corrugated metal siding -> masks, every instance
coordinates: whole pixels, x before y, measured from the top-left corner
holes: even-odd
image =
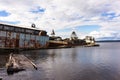
[[[6,31],[0,31],[0,47],[4,48],[5,46],[6,35]]]
[[[40,40],[39,41],[40,36],[36,36],[36,47],[40,48],[41,47]]]
[[[24,48],[25,38],[25,34],[21,33],[20,35],[19,46],[20,48]]]
[[[30,34],[26,34],[25,43],[25,48],[27,48],[31,45],[29,45],[30,41]]]
[[[37,30],[28,29],[24,28],[20,28],[13,26],[6,25],[0,24],[0,48],[39,48],[46,47],[48,46],[49,38],[46,34],[46,32]],[[40,36],[39,33],[40,33],[42,32],[42,33]]]
[[[35,35],[31,35],[30,42],[30,47],[31,47],[35,48],[36,38],[36,36]]]
[[[17,47],[15,46],[16,44],[16,33],[14,32],[12,32],[11,37],[11,47],[13,48]]]

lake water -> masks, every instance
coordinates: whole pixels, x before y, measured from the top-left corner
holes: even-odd
[[[6,63],[8,58],[8,54],[3,54],[3,52],[0,56],[0,77],[4,79],[2,80],[120,80],[120,42],[115,42],[109,43],[99,43],[100,45],[100,47],[80,47],[61,49],[57,49],[39,50],[35,50],[31,51],[19,52],[25,55],[29,58],[38,66],[38,70],[33,69],[27,69],[26,71],[22,71],[14,74],[13,75],[9,75],[6,73],[5,64]]]

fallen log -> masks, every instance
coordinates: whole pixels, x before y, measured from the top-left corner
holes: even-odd
[[[37,66],[29,59],[26,57],[26,58],[33,66],[37,71]]]
[[[33,68],[32,67],[37,70],[37,66],[29,59],[25,56],[20,54],[15,54],[11,53],[9,57],[8,63],[6,63],[7,72],[8,74],[12,74],[20,71],[23,71],[29,68]]]

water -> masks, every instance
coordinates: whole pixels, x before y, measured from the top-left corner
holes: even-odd
[[[29,69],[25,71],[19,72],[12,75],[7,75],[5,67],[5,62],[6,64],[8,56],[9,55],[5,54],[0,55],[0,77],[4,78],[2,79],[5,80],[120,80],[120,42],[114,42],[112,43],[100,43],[100,47],[78,47],[74,48],[58,49],[40,50],[29,51],[21,52],[21,53],[25,55],[33,61],[38,66],[38,70],[33,69]]]

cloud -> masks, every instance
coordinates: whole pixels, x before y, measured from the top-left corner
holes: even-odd
[[[117,1],[111,0],[99,0],[101,1],[95,0],[86,0],[88,1],[82,0],[18,0],[10,1],[12,0],[0,0],[0,11],[5,11],[8,13],[10,13],[11,14],[4,17],[5,16],[0,16],[0,20],[1,22],[5,22],[13,24],[16,24],[13,22],[17,22],[16,25],[25,26],[29,26],[29,28],[31,24],[34,23],[36,24],[37,28],[43,29],[48,31],[49,34],[52,29],[56,29],[54,30],[57,31],[64,29],[71,28],[71,30],[73,30],[77,27],[76,26],[95,25],[100,26],[99,31],[98,30],[94,30],[89,33],[79,32],[80,31],[76,30],[80,36],[85,35],[94,34],[96,38],[108,37],[113,36],[111,37],[117,38],[115,37],[119,38],[120,32],[120,21],[120,4],[119,6],[120,1],[118,0]],[[60,35],[64,36],[70,35],[71,31],[70,32],[66,32],[65,35],[60,33],[63,33],[61,32],[57,32],[59,36]],[[114,35],[112,34],[117,33]],[[92,27],[90,26],[89,26],[90,28]]]

